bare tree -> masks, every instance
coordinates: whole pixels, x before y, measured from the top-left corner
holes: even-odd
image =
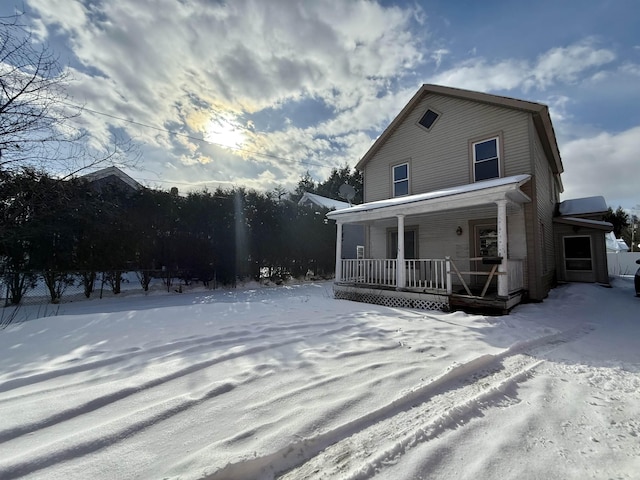
[[[88,133],[73,127],[72,120],[81,114],[82,109],[69,100],[67,89],[69,71],[61,66],[59,59],[47,46],[35,43],[31,33],[19,22],[20,16],[0,17],[0,169],[9,171],[27,167],[56,172],[65,176],[70,176],[82,170],[104,163],[121,163],[132,151],[131,142],[118,140],[98,151],[89,149],[84,141]],[[131,163],[129,157],[124,163]]]

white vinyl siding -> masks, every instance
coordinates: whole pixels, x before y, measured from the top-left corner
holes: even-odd
[[[393,197],[391,167],[401,159],[411,158],[411,195],[472,183],[473,177],[470,165],[470,140],[488,139],[501,132],[504,171],[500,176],[508,176],[531,172],[531,156],[528,132],[528,113],[516,110],[428,93],[414,108],[365,166],[365,201],[369,202]],[[428,108],[436,109],[441,115],[429,132],[417,124]]]
[[[540,230],[540,225],[552,225],[555,206],[555,202],[550,202],[549,199],[554,197],[555,191],[554,186],[555,180],[548,160],[545,155],[540,139],[531,125],[533,150],[535,190],[535,198],[533,199],[534,211],[538,219],[532,219]],[[539,249],[538,253],[539,257],[537,268],[541,274],[546,275],[555,272],[555,261],[553,237],[545,232],[544,239],[544,245],[539,245]],[[542,239],[539,230],[537,237]]]

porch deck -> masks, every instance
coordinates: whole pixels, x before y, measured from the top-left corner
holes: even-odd
[[[341,263],[340,276],[335,280],[334,293],[336,298],[388,306],[448,311],[459,309],[487,310],[496,313],[506,313],[523,299],[523,260],[508,259],[506,272],[498,272],[495,267],[487,271],[480,269],[461,271],[456,265],[467,265],[482,259],[478,258],[452,260],[448,257],[443,259],[418,259],[404,260],[404,272],[398,272],[398,261],[394,259],[343,259]],[[498,296],[490,281],[500,275],[506,275],[508,282],[508,296]],[[472,277],[486,278],[480,288],[469,285]]]

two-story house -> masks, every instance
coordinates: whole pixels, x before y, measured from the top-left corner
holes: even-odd
[[[560,177],[563,167],[547,105],[483,93],[433,85],[423,85],[375,142],[356,166],[364,175],[364,204],[326,214],[337,223],[335,297],[393,306],[440,309],[481,306],[505,312],[524,299],[542,300],[556,281],[556,250],[554,240],[554,217],[563,187]],[[341,250],[342,229],[349,224],[363,225],[365,232],[364,259],[344,259]],[[589,228],[583,221],[579,228]]]

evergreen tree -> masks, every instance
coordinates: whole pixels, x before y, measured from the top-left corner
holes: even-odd
[[[625,210],[619,205],[615,212],[610,206],[607,212],[604,217],[605,221],[612,223],[613,227],[613,231],[617,239],[621,237],[622,233],[630,224],[630,220],[629,216]]]

